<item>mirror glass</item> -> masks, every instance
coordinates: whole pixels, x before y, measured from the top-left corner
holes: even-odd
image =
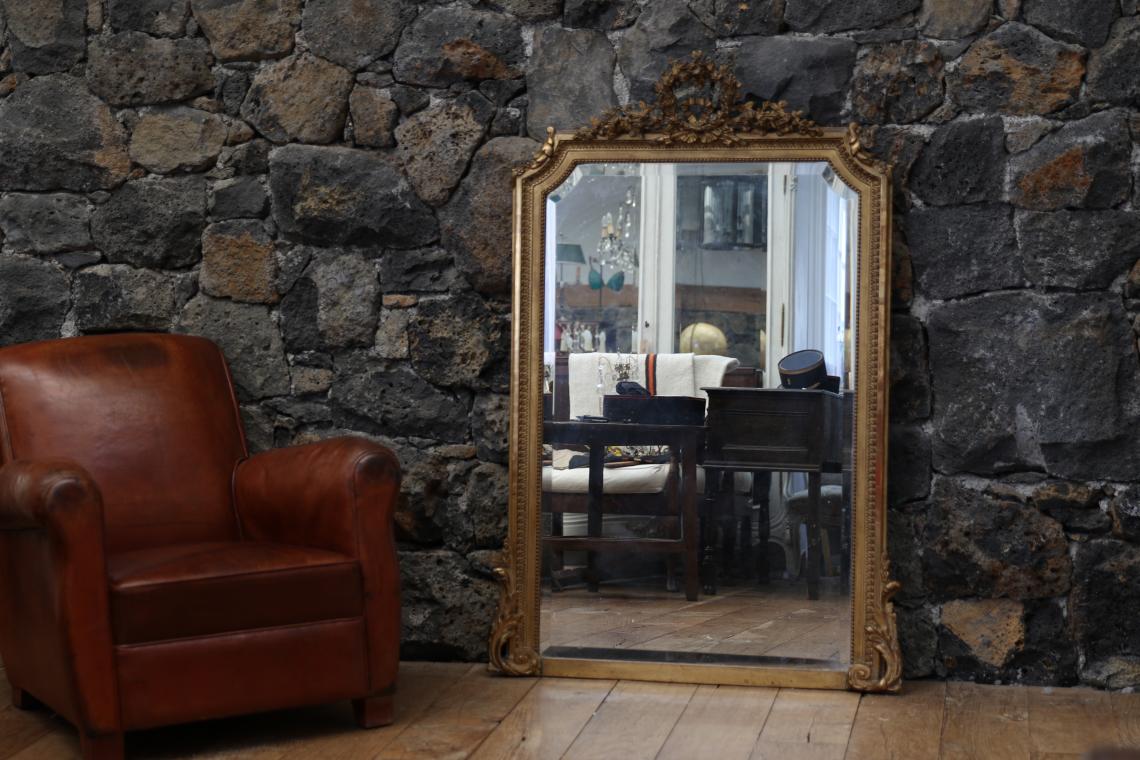
[[[542,465],[542,578],[540,652],[545,657],[847,669],[850,660],[851,612],[850,600],[854,330],[859,198],[825,162],[727,163],[582,163],[545,201],[544,410]]]

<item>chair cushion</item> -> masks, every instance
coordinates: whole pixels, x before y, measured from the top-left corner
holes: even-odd
[[[329,551],[279,544],[236,541],[170,545],[121,553],[108,557],[113,632],[116,644],[140,643],[360,616],[364,613],[359,563],[355,559]]]
[[[603,494],[655,494],[664,492],[670,467],[668,463],[655,464],[643,464],[611,468],[605,468],[603,478]],[[565,494],[587,494],[589,489],[589,467],[558,469],[544,465],[543,470],[543,492]],[[751,473],[737,472],[734,478],[735,493],[751,493]],[[695,487],[698,493],[704,492],[704,469],[697,466]]]

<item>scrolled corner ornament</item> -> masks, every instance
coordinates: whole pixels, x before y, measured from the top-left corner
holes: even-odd
[[[879,605],[874,611],[873,620],[864,627],[868,643],[874,651],[870,663],[859,663],[852,665],[848,672],[848,684],[852,689],[865,692],[885,692],[896,693],[900,690],[902,671],[902,658],[898,640],[896,618],[892,599],[902,587],[900,582],[886,579],[888,570],[884,569],[884,578]]]
[[[526,173],[540,168],[548,162],[553,155],[555,149],[556,139],[556,132],[554,126],[548,126],[546,130],[547,137],[540,149],[534,156],[528,165],[520,167],[516,167],[513,171],[514,176],[518,177]]]
[[[741,84],[728,66],[717,64],[699,51],[693,51],[689,60],[675,60],[654,86],[655,104],[642,102],[612,109],[574,133],[578,139],[610,140],[625,137],[639,138],[652,134],[659,143],[674,145],[738,145],[742,134],[764,134],[820,136],[823,131],[800,111],[787,111],[785,102],[746,103],[741,96]]]
[[[844,139],[845,146],[848,152],[853,158],[867,167],[875,169],[881,169],[883,164],[879,161],[867,150],[862,138],[859,127],[855,122],[850,122],[847,127]]]
[[[540,669],[537,653],[522,644],[524,617],[511,565],[501,553],[494,562],[493,573],[500,586],[500,596],[497,617],[493,624],[489,640],[489,670],[513,676],[523,676],[536,675]]]

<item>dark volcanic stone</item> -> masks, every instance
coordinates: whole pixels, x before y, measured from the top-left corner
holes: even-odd
[[[349,104],[352,121],[352,130],[353,140],[356,144],[371,147],[390,147],[395,144],[393,132],[399,117],[399,107],[389,94],[375,88],[358,85],[353,88],[349,100]]]
[[[875,47],[858,62],[852,82],[852,102],[855,113],[862,121],[880,123],[904,123],[919,120],[941,105],[943,100],[943,60],[936,46],[928,42],[909,41]]]
[[[762,100],[786,100],[791,109],[805,111],[808,116],[821,123],[831,124],[840,122],[848,87],[855,64],[856,46],[851,40],[832,38],[769,37],[747,39],[737,51],[735,72],[742,84],[742,94]]]
[[[380,291],[374,262],[367,260],[361,253],[340,249],[315,250],[311,262],[283,301],[281,308],[283,331],[288,349],[292,352],[350,347],[365,347],[373,345],[377,325]]]
[[[174,178],[146,178],[129,182],[114,193],[108,201],[97,207],[92,218],[92,234],[97,246],[112,263],[125,263],[141,267],[177,268],[193,265],[200,257],[200,239],[205,223],[205,180],[200,175]]]
[[[221,102],[225,113],[235,117],[240,116],[240,110],[252,81],[252,76],[249,72],[218,68],[215,72],[215,99]]]
[[[918,20],[918,27],[928,37],[940,39],[958,39],[969,36],[983,28],[989,20],[993,5],[992,0],[924,0]]]
[[[128,266],[103,264],[81,270],[75,274],[75,315],[77,328],[84,333],[131,330],[165,330],[169,328],[176,310],[175,286],[171,277],[144,269],[136,269]]]
[[[890,416],[894,422],[923,420],[929,417],[931,409],[929,371],[927,364],[927,346],[922,324],[911,315],[900,314],[891,317]]]
[[[398,146],[397,154],[417,195],[426,203],[437,206],[445,202],[462,177],[485,132],[485,123],[480,120],[472,108],[448,102],[418,113],[407,119],[395,129],[395,138]]]
[[[305,6],[302,23],[302,36],[313,53],[355,71],[367,66],[372,61],[393,51],[405,26],[416,13],[415,5],[401,0],[308,0]]]
[[[252,175],[263,174],[269,170],[269,152],[272,145],[263,139],[256,139],[230,149],[224,149],[220,157],[219,164],[224,168],[232,169],[237,175]]]
[[[929,494],[931,475],[931,446],[929,436],[920,426],[891,425],[889,436],[889,458],[888,499],[892,506],[924,498]],[[894,537],[892,533],[892,555],[894,552]]]
[[[1003,204],[980,204],[971,206],[939,207],[935,206],[912,210],[906,217],[907,237],[919,292],[929,298],[938,299],[956,298],[981,292],[1025,286],[1026,275],[1013,226],[1011,208]]]
[[[1079,211],[1062,210],[1051,212],[1019,211],[1016,216],[1016,227],[1029,280],[1035,284],[1053,287],[1105,289],[1140,258],[1140,212],[1111,210]]]
[[[1140,486],[1131,485],[1117,493],[1110,504],[1113,533],[1118,536],[1134,543],[1140,542]]]
[[[523,138],[501,137],[489,141],[476,154],[467,176],[447,205],[440,210],[440,222],[444,246],[455,255],[457,267],[477,290],[487,293],[504,293],[509,290],[511,274],[511,242],[510,223],[512,211],[511,181],[513,168],[529,162],[540,145],[536,142]]]
[[[0,16],[6,18],[13,70],[30,74],[45,74],[67,70],[84,57],[87,10],[87,0],[0,0]],[[0,21],[0,30],[5,26]]]
[[[240,176],[235,178],[219,182],[214,185],[211,196],[210,215],[215,220],[242,218],[259,218],[264,216],[268,209],[269,200],[267,190],[256,177]]]
[[[1022,14],[1026,22],[1035,26],[1051,36],[1079,44],[1089,48],[1097,48],[1104,44],[1116,12],[1117,4],[1114,0],[1022,0]]]
[[[715,40],[713,34],[693,13],[683,0],[657,0],[644,6],[635,24],[620,42],[618,48],[618,58],[621,70],[629,81],[631,102],[653,99],[653,86],[672,60],[687,58],[692,50],[713,51]]]
[[[912,203],[905,191],[909,186],[911,169],[924,148],[927,136],[913,127],[887,125],[881,126],[872,125],[861,129],[861,135],[869,152],[889,167],[893,188],[893,204],[896,209],[904,214]],[[897,228],[893,243],[905,253],[905,242]],[[893,253],[892,260],[897,261],[897,256]]]
[[[464,282],[454,266],[454,258],[448,251],[440,247],[430,247],[416,250],[395,250],[385,253],[380,262],[380,282],[383,293],[441,292],[462,290]]]
[[[241,109],[242,116],[260,133],[274,142],[298,141],[312,143],[328,143],[341,138],[348,111],[348,100],[354,81],[350,71],[306,53],[292,56],[262,69],[254,78]]]
[[[413,366],[419,375],[440,386],[478,386],[481,374],[494,362],[506,358],[497,352],[503,336],[503,324],[487,307],[481,298],[472,292],[444,298],[421,299],[408,326],[409,346]]]
[[[1007,158],[1004,146],[1004,128],[1000,117],[992,116],[983,118],[955,121],[938,129],[920,154],[911,171],[910,184],[911,190],[926,202],[933,205],[967,204],[990,200],[1001,200]]]
[[[472,429],[477,449],[477,454],[480,459],[506,463],[509,449],[509,428],[510,396],[505,394],[492,393],[478,396],[475,400],[472,413]]]
[[[940,617],[940,638],[941,672],[965,676],[981,683],[1006,682],[1049,683],[1069,686],[1076,682],[1076,651],[1062,606],[1053,600],[1019,602],[1006,599],[966,599],[952,601],[942,605]]]
[[[1125,115],[1118,111],[1107,111],[1068,124],[1044,138],[1028,150],[1010,158],[1010,199],[1015,205],[1036,210],[1047,210],[1067,207],[1086,208],[1106,208],[1119,204],[1128,198],[1131,182],[1129,165],[1131,146]]]
[[[206,41],[199,39],[157,39],[140,32],[125,32],[116,35],[94,38],[90,46],[87,76],[90,89],[113,106],[151,104],[182,100],[211,91],[215,85],[211,67],[212,59]]]
[[[38,191],[62,189],[84,192],[111,189],[124,181],[130,169],[125,133],[108,108],[88,91],[81,80],[65,75],[35,77],[0,103],[0,186],[7,190],[27,190]]]
[[[46,254],[87,249],[92,246],[89,228],[90,208],[86,200],[80,196],[65,194],[22,194],[14,193],[0,198],[0,234],[7,252]]]
[[[1062,481],[1050,481],[1037,488],[1032,495],[1032,502],[1039,509],[1060,522],[1067,531],[1084,533],[1091,532],[1105,532],[1111,527],[1112,521],[1109,515],[1100,508],[1100,502],[1105,494],[1101,489],[1082,484]]]
[[[313,241],[320,244],[376,244],[394,247],[418,247],[432,242],[438,235],[438,229],[432,213],[415,195],[410,185],[391,159],[368,151],[340,148],[289,145],[274,151],[270,163],[270,188],[273,199],[273,215],[280,229],[289,238]]]
[[[508,470],[499,464],[452,461],[449,466],[449,481],[461,481],[462,490],[455,494],[449,494],[432,516],[446,545],[463,553],[482,548],[501,548],[506,534]],[[449,489],[459,490],[449,483]]]
[[[879,27],[919,8],[923,0],[878,0],[874,2],[850,2],[846,0],[786,0],[785,21],[793,31],[806,31],[826,33],[855,29],[865,29]]]
[[[1123,105],[1140,105],[1140,17],[1135,16],[1130,18],[1120,18],[1113,27],[1111,35],[1105,45],[1092,53],[1089,60],[1087,86],[1090,97],[1096,100]]]
[[[907,608],[921,605],[927,601],[927,593],[922,575],[922,553],[917,534],[917,525],[919,514],[913,510],[901,508],[892,508],[886,513],[888,533],[891,545],[891,576],[901,582],[902,586],[895,599],[895,603]]]
[[[970,596],[1003,597],[1020,600],[1053,597],[1068,592],[1072,565],[1065,536],[1060,524],[1031,507],[978,490],[957,479],[936,476],[926,507],[919,514],[919,539],[923,549],[923,574],[926,586],[941,598]]]
[[[451,551],[441,549],[431,551],[399,552],[401,576],[402,604],[401,656],[408,659],[453,660],[471,661],[486,658],[487,636],[497,609],[498,587],[491,579],[477,576],[467,561]]]
[[[1073,627],[1085,661],[1082,668],[1082,680],[1112,689],[1140,685],[1140,617],[1134,613],[1140,603],[1140,548],[1112,539],[1095,539],[1086,543],[1077,544],[1073,578],[1073,592],[1070,597],[1070,614]]]
[[[562,131],[569,131],[586,123],[592,118],[617,105],[617,99],[612,86],[615,57],[612,45],[603,33],[586,30],[566,30],[548,26],[537,40],[527,71],[526,86],[530,95],[527,113],[527,130],[532,137],[544,140],[546,127],[553,126]]]
[[[635,0],[564,0],[563,25],[567,27],[576,27],[589,28],[606,31],[627,27],[635,22],[641,10],[641,5]]]
[[[709,18],[703,20],[718,36],[771,35],[779,33],[783,20],[786,0],[750,0],[746,3],[739,0],[711,0]],[[692,2],[692,7],[697,11],[697,4]]]
[[[524,21],[536,21],[557,18],[563,14],[563,0],[491,0],[489,4],[498,9],[504,11]]]
[[[417,88],[397,84],[388,89],[389,94],[398,107],[401,113],[406,116],[417,112],[427,107],[430,103],[430,97],[427,92]]]
[[[896,613],[898,632],[903,659],[903,674],[905,678],[920,678],[929,676],[934,673],[938,642],[938,637],[931,610],[925,607],[915,609],[897,608]]]
[[[200,293],[187,304],[176,325],[177,332],[207,337],[219,345],[230,364],[239,398],[246,400],[286,394],[290,391],[289,375],[280,335],[268,307],[261,305],[239,303],[227,300],[216,300]]]
[[[191,0],[194,16],[208,40],[215,56],[222,61],[257,60],[285,55],[292,51],[294,43],[293,37],[300,20],[301,0]]]
[[[59,267],[35,258],[17,255],[2,255],[0,259],[0,311],[0,346],[58,337],[69,306],[69,288],[67,277]]]
[[[460,7],[447,7],[429,10],[418,17],[406,30],[395,53],[394,75],[398,82],[433,87],[445,87],[464,80],[513,79],[519,76],[524,53],[519,22],[506,14]]]
[[[130,147],[130,154],[133,160],[155,173],[168,173],[199,170],[212,166],[223,148],[227,133],[226,125],[219,116],[197,109],[179,106],[167,109],[155,109],[146,114],[134,125]]]
[[[1085,52],[1079,47],[1058,42],[1025,25],[1012,22],[1002,25],[972,45],[948,79],[950,98],[965,110],[988,112],[998,111],[1018,115],[1045,114],[1054,112],[1073,103],[1077,99],[1085,69]]]
[[[336,374],[330,396],[335,406],[349,415],[353,425],[363,425],[385,435],[428,437],[447,442],[460,443],[468,439],[470,400],[466,394],[458,394],[436,388],[414,372],[407,363],[394,363],[375,360],[363,353],[348,353],[336,359]]]
[[[934,454],[936,470],[990,473],[1021,469],[1042,469],[1061,478],[1078,479],[1140,477],[1140,460],[1135,456],[1140,405],[1140,375],[1132,348],[1132,334],[1118,294],[1005,292],[933,307],[927,322],[934,400]]]
[[[160,36],[179,36],[183,34],[189,13],[189,0],[108,0],[107,13],[112,29],[117,32],[124,31],[138,31]]]

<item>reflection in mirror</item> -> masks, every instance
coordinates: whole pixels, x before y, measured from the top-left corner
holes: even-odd
[[[541,651],[545,657],[845,668],[850,660],[850,565],[854,323],[858,197],[824,162],[581,164],[546,200]]]

